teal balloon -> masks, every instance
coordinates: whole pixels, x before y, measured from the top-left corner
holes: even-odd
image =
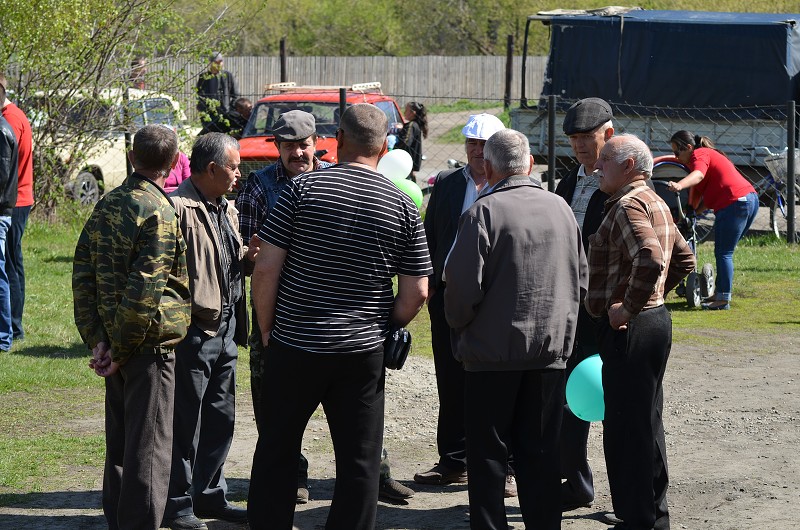
[[[410,197],[419,210],[421,207],[423,199],[423,194],[420,188],[416,183],[406,179],[392,181],[398,188]]]
[[[573,414],[583,420],[588,422],[603,421],[605,412],[604,397],[602,382],[602,361],[599,354],[595,354],[580,362],[573,370],[566,384],[566,396],[567,402]]]

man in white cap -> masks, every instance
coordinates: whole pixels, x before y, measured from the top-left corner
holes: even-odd
[[[455,239],[460,215],[472,205],[487,185],[487,177],[484,170],[483,149],[486,142],[495,132],[505,129],[504,124],[494,115],[484,113],[471,116],[462,131],[465,138],[467,165],[462,168],[440,172],[437,176],[424,221],[425,231],[434,272],[429,278],[429,294],[427,302],[431,325],[431,339],[435,365],[439,400],[439,412],[437,430],[437,446],[439,461],[429,471],[418,473],[414,476],[415,483],[431,485],[463,484],[467,482],[466,457],[466,442],[464,426],[464,385],[465,377],[462,365],[454,358],[450,340],[451,330],[445,317],[444,306],[444,295],[445,283],[442,277],[446,259]],[[516,496],[516,487],[513,476],[509,474],[506,486],[506,496]]]

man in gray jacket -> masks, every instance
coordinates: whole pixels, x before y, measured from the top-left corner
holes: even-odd
[[[533,161],[526,137],[517,131],[505,130],[493,134],[484,147],[484,166],[492,191],[478,199],[461,217],[456,240],[446,264],[445,313],[455,333],[454,354],[465,369],[465,419],[471,526],[475,528],[503,528],[507,526],[503,495],[508,448],[505,441],[513,445],[520,506],[526,527],[558,530],[561,521],[560,498],[559,436],[563,409],[566,361],[572,350],[579,306],[586,290],[588,270],[577,223],[568,205],[560,198],[543,190],[540,184],[529,177]]]

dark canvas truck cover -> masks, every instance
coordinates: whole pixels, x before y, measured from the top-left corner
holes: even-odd
[[[546,107],[546,95],[558,95],[559,108],[583,97],[600,97],[616,104],[617,110],[624,112],[624,104],[637,106],[637,113],[647,113],[645,107],[696,108],[775,106],[783,112],[787,101],[799,98],[800,68],[800,14],[725,13],[721,12],[634,10],[621,15],[603,16],[589,14],[571,15],[537,15],[529,18],[550,24],[551,46],[539,109]]]

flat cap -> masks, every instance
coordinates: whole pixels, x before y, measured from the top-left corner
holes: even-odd
[[[315,120],[314,116],[310,113],[299,110],[294,110],[282,113],[280,118],[276,121],[272,131],[277,141],[299,141],[308,138],[316,133]]]
[[[570,135],[579,133],[590,132],[613,118],[611,107],[605,100],[598,98],[586,98],[578,101],[569,108],[566,114],[563,124],[563,130],[565,134]]]
[[[493,115],[486,113],[471,115],[467,123],[462,130],[462,134],[467,138],[483,140],[487,140],[497,131],[505,129],[505,126],[500,119]]]

